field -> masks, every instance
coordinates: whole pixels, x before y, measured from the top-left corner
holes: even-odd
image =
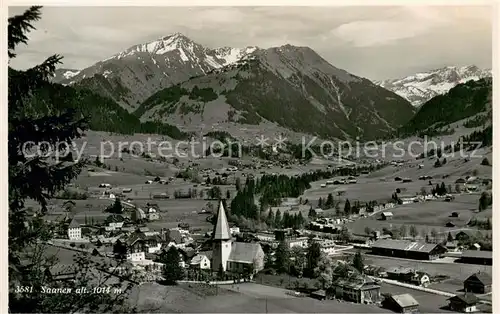
[[[320,301],[306,297],[293,297],[286,294],[284,289],[250,283],[235,285],[222,286],[217,289],[213,288],[209,291],[203,289],[181,285],[173,287],[167,287],[156,284],[144,284],[130,295],[130,302],[139,302],[139,310],[144,311],[153,309],[158,312],[225,313],[262,313],[266,312],[275,313],[330,313],[334,312],[345,313],[389,313],[389,311],[374,306],[333,301]]]
[[[449,231],[464,229],[471,229],[467,227],[467,223],[474,215],[474,211],[477,207],[479,195],[475,194],[464,194],[462,195],[457,195],[455,200],[451,202],[447,202],[439,200],[401,205],[389,210],[395,215],[391,220],[383,221],[379,220],[381,214],[377,214],[370,217],[362,218],[349,224],[349,228],[356,233],[363,233],[366,227],[376,230],[382,230],[382,228],[398,228],[402,225],[406,225],[408,230],[410,225],[415,225],[419,231],[419,233],[423,232],[430,233],[432,228],[446,236]],[[451,220],[456,226],[449,228],[444,225]],[[460,216],[456,218],[450,218],[451,212],[457,212]]]
[[[384,257],[366,254],[365,257],[365,264],[369,264],[384,268],[386,269],[396,267],[407,267],[416,269],[427,273],[432,276],[439,275],[446,275],[453,279],[459,280],[462,282],[471,275],[479,271],[488,273],[488,274],[492,275],[492,266],[487,266],[470,264],[454,263],[423,262],[423,261],[394,258],[386,258]]]

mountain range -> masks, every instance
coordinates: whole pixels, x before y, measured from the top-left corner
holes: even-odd
[[[105,97],[110,98],[143,121],[160,121],[188,128],[204,124],[211,125],[229,123],[258,124],[265,122],[273,123],[291,130],[331,138],[374,138],[388,134],[407,122],[414,115],[414,109],[409,102],[398,95],[373,83],[368,79],[356,76],[333,66],[310,48],[287,45],[265,49],[254,47],[234,48],[226,47],[213,49],[204,47],[181,34],[176,33],[151,42],[136,45],[82,70],[59,69],[52,82],[91,90]]]
[[[419,107],[427,101],[434,97],[445,93],[458,84],[466,82],[470,80],[478,80],[483,78],[492,76],[491,69],[481,69],[476,66],[473,65],[469,66],[449,66],[425,72],[418,73],[402,78],[377,81],[375,83],[387,89],[392,91],[411,102],[414,107]]]

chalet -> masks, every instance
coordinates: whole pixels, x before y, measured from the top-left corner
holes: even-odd
[[[114,214],[116,215],[111,215],[106,218],[105,222],[107,225],[105,228],[106,231],[113,231],[122,228],[125,220],[123,216]]]
[[[127,242],[127,246],[128,250],[127,259],[131,260],[132,262],[143,261],[146,259],[146,253],[155,253],[161,250],[162,244],[162,239],[158,236],[146,236],[143,232],[137,231],[131,235]]]
[[[190,267],[198,269],[209,269],[211,268],[210,259],[204,254],[198,254],[193,257],[189,263]]]
[[[455,234],[455,239],[458,241],[468,241],[474,239],[476,236],[476,234],[470,230],[461,230],[461,231]]]
[[[464,282],[464,291],[469,292],[477,293],[478,294],[482,294],[491,292],[492,286],[492,277],[488,274],[484,272],[479,272],[474,274],[467,278]]]
[[[461,295],[457,295],[448,299],[449,303],[449,306],[450,310],[458,312],[468,313],[472,312],[476,312],[477,310],[478,299],[474,294],[465,292],[467,293]]]
[[[457,212],[452,212],[450,216],[450,217],[457,218],[459,217],[459,213]]]
[[[393,213],[391,212],[385,212],[381,213],[381,219],[384,220],[389,220],[393,218]]]
[[[429,275],[423,272],[416,271],[412,269],[408,268],[402,268],[397,267],[386,270],[388,279],[391,279],[419,286],[427,287],[430,283],[430,279]]]
[[[47,268],[46,267],[45,274],[49,281],[72,281],[76,279],[77,273],[76,269],[74,267],[67,265],[59,264],[57,264]]]
[[[485,265],[492,265],[492,251],[467,250],[462,252],[462,255],[460,259],[460,262],[467,263]]]
[[[410,178],[403,178],[402,181],[403,183],[407,183],[412,182],[412,179]]]
[[[81,240],[82,238],[82,234],[81,225],[73,218],[68,227],[68,238],[71,240]]]
[[[100,186],[98,187],[103,188],[111,188],[111,184],[107,183],[102,183],[98,185]]]
[[[406,240],[378,239],[372,246],[372,253],[380,255],[413,259],[424,260],[431,260],[438,259],[448,250],[440,244],[434,244],[419,242],[415,242],[408,240]]]
[[[374,280],[369,277],[365,275],[361,275],[354,273],[346,278],[339,278],[335,280],[332,284],[332,289],[336,298],[342,299],[347,301],[359,303],[377,303],[380,298],[380,286],[376,284]]]
[[[455,183],[458,184],[465,184],[466,182],[466,180],[462,178],[460,178],[456,180]]]
[[[385,298],[382,302],[382,306],[387,309],[391,310],[398,313],[418,313],[419,304],[412,295],[405,293],[407,294],[393,295],[389,296]]]
[[[160,217],[158,212],[156,208],[154,207],[149,207],[147,211],[147,215],[146,216],[149,221],[154,221],[159,219]]]
[[[448,227],[455,227],[456,226],[453,222],[449,221],[450,222],[447,222],[445,226]]]

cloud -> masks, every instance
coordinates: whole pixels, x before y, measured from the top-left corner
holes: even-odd
[[[333,35],[340,39],[350,43],[357,47],[366,47],[378,45],[390,44],[397,40],[414,37],[431,32],[435,28],[445,25],[449,21],[446,17],[438,14],[433,8],[425,7],[409,7],[401,10],[394,18],[388,19],[369,20],[355,21],[343,24],[332,31]]]

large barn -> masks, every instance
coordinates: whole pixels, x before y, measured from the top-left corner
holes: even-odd
[[[372,246],[372,253],[380,255],[395,257],[424,260],[433,260],[441,257],[448,250],[440,244],[434,244],[422,242],[416,242],[408,240],[379,239]]]

